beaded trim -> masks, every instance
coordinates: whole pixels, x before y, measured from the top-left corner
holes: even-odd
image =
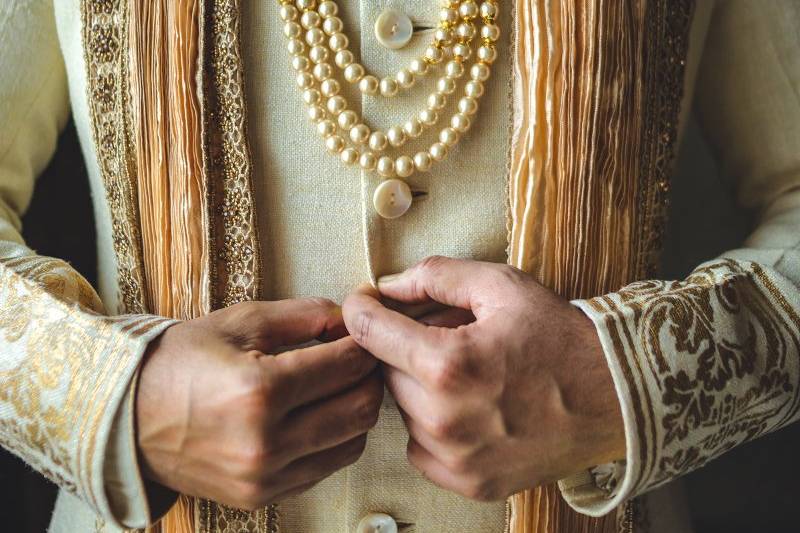
[[[689,32],[695,4],[694,0],[653,0],[648,6],[646,35],[650,36],[645,61],[647,102],[643,119],[642,145],[644,149],[639,173],[643,182],[639,189],[639,220],[634,226],[642,229],[635,238],[633,257],[634,264],[632,271],[638,280],[652,278],[657,274],[669,205],[669,196],[671,176],[675,155],[679,118],[684,91],[684,76],[689,44]]]
[[[127,45],[128,12],[126,0],[81,0],[82,34],[87,76],[87,99],[97,160],[106,193],[112,224],[112,236],[118,271],[119,301],[117,313],[145,313],[147,308],[144,291],[142,256],[136,195],[135,166],[131,148],[131,122],[128,97],[128,64]]]
[[[261,289],[261,264],[251,172],[252,162],[247,135],[247,116],[244,89],[244,70],[240,44],[241,20],[240,0],[212,0],[210,8],[205,8],[207,69],[206,68],[204,118],[208,158],[208,171],[213,219],[212,242],[216,259],[212,274],[216,293],[213,307],[226,307],[242,301],[259,299]]]

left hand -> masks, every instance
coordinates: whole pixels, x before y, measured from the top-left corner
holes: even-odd
[[[532,277],[508,265],[431,257],[403,273],[378,280],[381,295],[408,305],[433,301],[457,308],[422,323],[382,305],[373,289],[360,290],[346,298],[343,308],[346,326],[357,343],[383,362],[386,383],[402,412],[409,435],[408,458],[429,480],[444,488],[478,500],[498,500],[527,488],[555,481],[589,467],[624,457],[625,443],[621,412],[612,379],[593,323],[579,309],[536,282]],[[455,318],[462,315],[468,309],[472,321]]]

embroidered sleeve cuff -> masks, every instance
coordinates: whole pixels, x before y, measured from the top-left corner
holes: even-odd
[[[577,511],[594,516],[606,514],[622,502],[691,471],[734,447],[797,420],[800,401],[798,394],[800,342],[800,294],[795,286],[777,273],[756,263],[722,259],[703,264],[684,281],[649,281],[632,284],[613,294],[573,302],[595,322],[623,411],[627,448],[625,461],[596,467],[560,482],[563,496]]]

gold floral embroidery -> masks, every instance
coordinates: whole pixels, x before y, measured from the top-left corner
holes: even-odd
[[[782,298],[769,273],[761,265],[724,259],[710,263],[696,270],[684,281],[648,281],[631,284],[614,294],[589,301],[592,311],[604,315],[604,322],[614,340],[614,351],[635,404],[635,424],[638,432],[640,468],[635,473],[633,493],[638,493],[702,466],[710,460],[734,447],[779,428],[797,418],[800,401],[797,388],[800,377],[800,315]]]
[[[142,349],[141,341],[165,320],[144,316],[105,317],[101,315],[102,305],[85,280],[62,261],[45,257],[27,256],[0,262],[0,343],[4,356],[0,363],[0,444],[16,453],[37,470],[63,488],[74,493],[97,509],[106,495],[96,493],[95,453],[104,445],[98,434],[102,419],[114,417],[107,407],[113,403],[119,381],[132,372],[137,360],[133,355]]]
[[[113,312],[143,313],[147,308],[144,295],[138,216],[135,199],[136,189],[134,179],[135,171],[130,149],[131,121],[128,115],[127,71],[128,67],[126,50],[128,13],[125,0],[82,0],[83,40],[87,73],[87,95],[98,164],[105,188],[111,217],[113,242],[117,263],[121,307]]]

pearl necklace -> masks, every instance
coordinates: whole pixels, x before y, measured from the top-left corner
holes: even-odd
[[[323,138],[326,149],[347,165],[358,165],[366,171],[377,171],[382,178],[407,178],[417,171],[426,173],[435,162],[442,161],[470,127],[484,89],[484,83],[491,75],[490,67],[497,55],[495,44],[501,34],[496,21],[498,10],[496,0],[484,0],[479,4],[474,0],[443,0],[437,29],[423,56],[413,60],[393,77],[379,79],[354,60],[335,0],[279,0],[284,35],[288,38],[287,48],[308,115]],[[391,98],[415,85],[416,81],[444,63],[444,73],[435,81],[435,89],[427,99],[427,106],[401,125],[393,126],[384,131],[371,130],[340,94],[340,82],[334,78],[334,69],[328,60],[332,57],[346,82],[357,86],[362,94]],[[449,125],[440,130],[437,141],[428,148],[413,155],[388,156],[382,154],[391,147],[398,148],[438,123],[440,112],[456,89],[457,82],[468,70],[469,78],[464,85],[464,96],[460,98]],[[476,35],[480,36],[472,65],[468,68],[464,65],[473,55],[472,43]],[[474,26],[477,20],[482,24],[479,30]]]

